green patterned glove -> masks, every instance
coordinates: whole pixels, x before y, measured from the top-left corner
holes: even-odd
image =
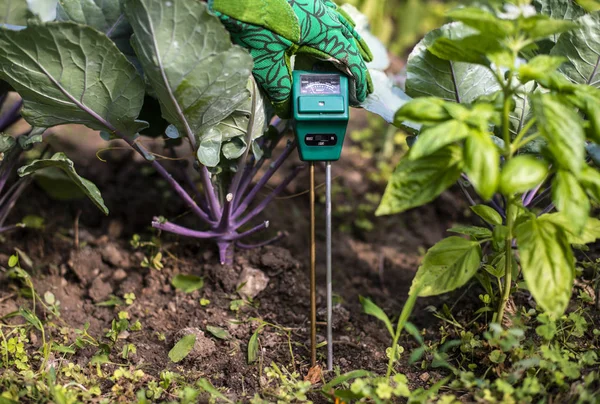
[[[290,117],[290,100],[292,85],[292,73],[291,57],[297,55],[296,65],[305,57],[331,62],[340,70],[349,76],[351,83],[350,97],[353,106],[363,102],[372,89],[372,84],[365,62],[373,59],[367,44],[354,29],[354,21],[330,0],[208,0],[209,8],[218,16],[229,31],[234,42],[248,49],[254,59],[254,68],[253,73],[257,82],[264,90],[275,107],[278,114],[283,117]]]

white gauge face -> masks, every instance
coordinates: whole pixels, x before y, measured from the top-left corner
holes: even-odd
[[[308,75],[301,75],[301,94],[306,95],[328,95],[332,94],[334,95],[341,94],[340,83],[340,79],[339,75],[333,74],[312,74]]]

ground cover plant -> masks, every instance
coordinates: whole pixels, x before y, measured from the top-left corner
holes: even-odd
[[[21,156],[0,161],[7,200],[14,200],[15,183],[33,185],[19,192],[21,204],[11,203],[10,225],[31,212],[49,218],[47,225],[3,233],[0,246],[0,404],[19,402],[258,403],[319,402],[504,403],[553,402],[595,403],[600,392],[598,287],[600,270],[596,240],[600,225],[593,210],[599,197],[597,159],[600,52],[596,4],[562,1],[458,8],[447,15],[455,21],[429,33],[413,50],[407,64],[406,93],[415,98],[397,112],[395,124],[402,128],[409,120],[408,151],[393,174],[379,169],[397,159],[386,145],[375,156],[372,139],[357,139],[340,163],[335,186],[335,371],[319,373],[310,367],[308,344],[307,216],[303,182],[290,184],[302,169],[291,157],[295,144],[284,140],[287,123],[273,118],[250,75],[251,61],[243,50],[230,44],[223,26],[196,0],[127,0],[123,2],[60,2],[54,17],[30,5],[16,10],[0,32],[0,76],[24,97],[23,116],[35,127],[0,138]],[[66,155],[49,151],[47,128],[76,122],[89,126],[111,143],[100,153]],[[41,176],[57,168],[101,209],[71,216],[65,204],[48,200]],[[267,220],[292,234],[278,247],[247,243],[242,239],[268,227]],[[139,165],[126,153],[121,164],[104,164],[97,159],[120,151],[123,144],[143,158]],[[155,217],[151,228],[132,226],[135,215]],[[376,218],[374,213],[383,178],[391,176]],[[156,208],[173,203],[168,221]],[[94,179],[98,187],[74,173],[75,164],[85,177]],[[20,109],[16,103],[9,120],[19,119]],[[455,235],[439,241],[448,226]],[[280,184],[271,189],[267,182],[276,176]],[[364,122],[355,120],[350,129],[364,128]],[[220,250],[216,258],[211,251],[215,240]],[[175,216],[187,209],[193,219]],[[143,210],[136,201],[152,199]],[[319,359],[323,360],[325,347],[319,344]],[[189,238],[166,237],[169,232]]]

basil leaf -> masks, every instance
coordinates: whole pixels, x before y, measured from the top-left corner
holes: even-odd
[[[500,188],[504,194],[522,193],[533,188],[543,181],[548,173],[548,163],[529,155],[519,155],[508,161],[503,167],[500,178]]]

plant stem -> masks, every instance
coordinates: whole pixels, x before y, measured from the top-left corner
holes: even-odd
[[[299,173],[306,166],[302,165],[295,168],[274,190],[249,213],[242,219],[236,223],[236,227],[240,227],[255,217],[263,211],[274,198],[280,194]]]
[[[505,267],[504,286],[500,303],[498,308],[497,317],[497,322],[501,324],[504,316],[506,305],[510,297],[512,278],[512,261],[513,231],[515,215],[514,208],[515,210],[514,196],[505,195],[506,201],[506,214],[507,232],[505,242]],[[510,102],[511,98],[510,86],[512,75],[510,73],[506,86],[504,89],[504,98],[502,122],[503,126],[503,136],[505,144],[504,156],[507,162],[513,157],[509,128],[510,110]],[[525,132],[522,129],[521,133]]]
[[[23,101],[20,100],[13,104],[7,112],[0,117],[0,131],[3,131],[13,124],[21,118],[19,111],[23,105]]]
[[[272,163],[270,167],[256,185],[255,185],[236,210],[233,215],[234,220],[238,218],[243,214],[250,204],[255,198],[258,193],[266,184],[269,180],[280,167],[287,158],[296,147],[296,142],[294,141],[289,143],[284,150],[276,160]]]
[[[392,351],[389,360],[386,375],[387,380],[391,375],[396,358],[397,349],[399,338],[404,327],[409,317],[412,312],[420,291],[418,290],[409,295],[398,320],[396,331],[393,340],[392,347]]]
[[[187,237],[205,239],[212,238],[218,236],[219,234],[215,232],[210,231],[206,232],[193,230],[173,223],[159,221],[158,218],[154,218],[152,225],[154,228]]]

